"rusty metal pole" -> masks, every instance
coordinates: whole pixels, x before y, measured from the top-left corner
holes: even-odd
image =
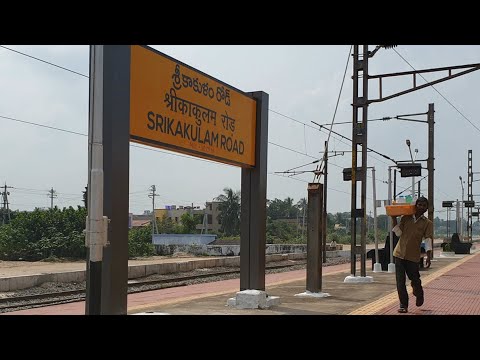
[[[323,196],[323,210],[322,233],[322,259],[324,264],[326,261],[326,244],[327,222],[327,218],[328,214],[327,207],[327,186],[328,164],[328,143],[329,142],[325,141],[325,145],[324,166],[324,173]]]
[[[240,245],[241,249],[240,256],[240,290],[265,290],[265,257],[266,235],[266,199],[267,187],[268,111],[269,95],[261,91],[248,93],[257,101],[256,117],[255,148],[255,168],[242,168],[241,177],[241,228]]]
[[[307,246],[307,263],[306,286],[306,290],[315,293],[321,292],[322,288],[322,230],[323,190],[323,185],[319,183],[309,183],[308,188],[308,213]]]

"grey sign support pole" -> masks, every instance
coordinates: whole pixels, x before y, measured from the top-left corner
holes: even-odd
[[[308,186],[308,216],[307,247],[307,263],[306,286],[306,290],[315,293],[321,292],[322,288],[322,228],[323,190],[323,185],[319,183],[310,183]]]
[[[428,211],[428,218],[434,225],[434,158],[434,118],[434,104],[430,102],[428,109],[427,119],[428,123],[428,158],[427,162],[428,176],[428,200],[429,204]],[[434,235],[432,241],[432,259],[434,256],[434,244],[433,239],[435,238],[435,234]],[[435,228],[434,226],[433,231],[435,233]]]
[[[124,45],[103,45],[103,92],[102,96],[103,108],[103,172],[103,215],[109,219],[107,238],[107,244],[103,250],[103,257],[101,263],[101,270],[92,266],[91,261],[87,257],[87,279],[86,314],[119,315],[127,314],[128,251],[128,229],[129,157],[130,121],[130,46]],[[93,274],[101,271],[101,281]]]
[[[86,293],[85,314],[90,315],[97,315],[101,313],[100,309],[102,284],[102,267],[103,251],[107,241],[107,233],[108,219],[103,217],[103,140],[102,136],[103,128],[103,45],[90,45],[89,90],[89,114],[88,137],[88,187],[87,198],[88,211],[86,225],[86,241],[87,251],[86,274]]]
[[[267,93],[259,91],[249,93],[257,102],[256,118],[255,159],[255,168],[242,168],[241,179],[241,225],[240,248],[240,290],[265,290],[265,258],[266,236],[266,199],[267,177],[267,156],[268,134],[268,107],[269,97]]]

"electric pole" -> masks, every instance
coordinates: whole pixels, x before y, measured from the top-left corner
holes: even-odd
[[[326,243],[327,223],[327,219],[328,215],[327,210],[327,185],[328,163],[328,141],[325,141],[324,165],[324,176],[323,209],[322,233],[322,257],[323,263],[326,263]]]
[[[7,186],[5,182],[5,184],[3,188],[4,191],[0,193],[1,197],[2,196],[3,203],[2,210],[3,208],[2,214],[3,212],[2,220],[2,224],[6,224],[7,223],[7,219],[8,217],[8,222],[10,222],[10,212],[9,208],[8,195],[10,195],[10,194],[7,190],[8,188],[12,188],[11,186]]]
[[[378,45],[372,52],[368,51],[368,45],[363,45],[362,57],[360,57],[358,45],[354,45],[353,102],[353,113],[352,129],[353,133],[352,144],[352,183],[351,206],[352,233],[351,244],[351,273],[354,278],[356,271],[355,265],[356,255],[361,253],[361,276],[365,277],[365,196],[366,170],[367,164],[366,157],[367,135],[367,110],[369,104],[381,102],[415,91],[425,88],[438,83],[458,77],[480,69],[480,63],[444,67],[385,74],[373,75],[368,74],[368,59],[382,48],[387,49],[395,47],[397,45]],[[429,155],[427,166],[429,175],[428,180],[428,198],[429,202],[428,217],[433,223],[434,206],[433,195],[434,179],[433,175],[434,169],[434,153],[433,149],[434,131],[434,105],[429,103],[428,119],[429,141]],[[382,79],[389,78],[407,76],[411,78],[413,74],[413,83],[410,88],[384,96]],[[447,75],[417,86],[417,74],[427,73],[447,71]],[[378,98],[369,98],[368,89],[368,80],[378,79]],[[356,245],[356,219],[361,217],[361,247]],[[361,181],[361,206],[357,209],[357,181]],[[361,152],[362,158],[361,165],[357,172],[357,145],[361,145]],[[358,121],[358,111],[361,107],[362,111],[362,122]],[[359,85],[362,81],[362,96],[359,95]],[[452,74],[452,70],[462,70],[458,73]]]
[[[472,150],[468,150],[468,165],[467,188],[467,197],[468,201],[473,201],[473,197],[472,188],[473,180],[472,157]],[[467,238],[469,242],[472,242],[472,207],[467,207]]]
[[[153,235],[159,232],[158,231],[155,213],[155,197],[160,195],[155,194],[156,190],[156,189],[155,185],[152,185],[150,189],[151,193],[147,196],[151,198],[152,198],[152,235]]]
[[[463,217],[464,209],[463,211],[464,205],[464,189],[463,182],[464,182],[461,176],[459,176],[460,184],[461,182],[462,193],[461,208],[461,214],[460,231],[460,238],[463,242]]]
[[[368,45],[363,45],[361,55],[359,45],[354,45],[353,58],[353,102],[352,139],[352,157],[351,190],[351,276],[356,277],[356,259],[359,254],[361,258],[361,266],[360,273],[361,277],[366,277],[366,184],[367,152],[367,131],[368,107],[369,103],[368,94],[368,61],[370,56],[374,56],[368,50]],[[360,245],[357,247],[357,218],[361,218],[360,227]],[[357,207],[357,182],[360,182],[360,208]]]
[[[51,190],[48,191],[48,193],[47,198],[48,196],[51,200],[51,203],[50,208],[53,209],[53,199],[57,197],[56,192],[53,188],[52,186]]]

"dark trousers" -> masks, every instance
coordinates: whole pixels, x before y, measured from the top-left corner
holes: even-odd
[[[395,262],[396,280],[397,290],[400,302],[400,307],[408,308],[408,303],[409,299],[406,286],[406,275],[411,280],[411,284],[413,291],[414,296],[419,297],[423,297],[424,293],[421,283],[419,269],[419,264],[420,263],[394,257]]]

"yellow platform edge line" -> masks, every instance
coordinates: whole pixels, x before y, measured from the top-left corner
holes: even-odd
[[[172,299],[164,300],[153,303],[146,305],[133,306],[127,308],[127,314],[132,314],[138,312],[143,312],[156,309],[161,306],[166,306],[166,305],[182,303],[198,299],[212,297],[232,293],[236,294],[239,290],[238,288],[231,288],[233,289],[224,290],[219,292],[200,294],[194,295],[180,299]],[[271,287],[290,283],[298,281],[305,280],[305,275],[301,275],[303,276],[285,280],[279,281],[268,284],[268,287]],[[327,276],[344,272],[347,270],[336,270],[324,275]]]
[[[382,309],[393,304],[398,301],[397,291],[392,292],[379,299],[352,311],[347,315],[372,315],[376,313]],[[422,279],[422,286],[424,286],[447,272],[457,267],[473,257],[467,256],[463,258],[448,265],[443,268],[438,270]],[[407,286],[409,296],[413,292],[411,286]],[[472,256],[476,256],[480,253],[477,253]]]

